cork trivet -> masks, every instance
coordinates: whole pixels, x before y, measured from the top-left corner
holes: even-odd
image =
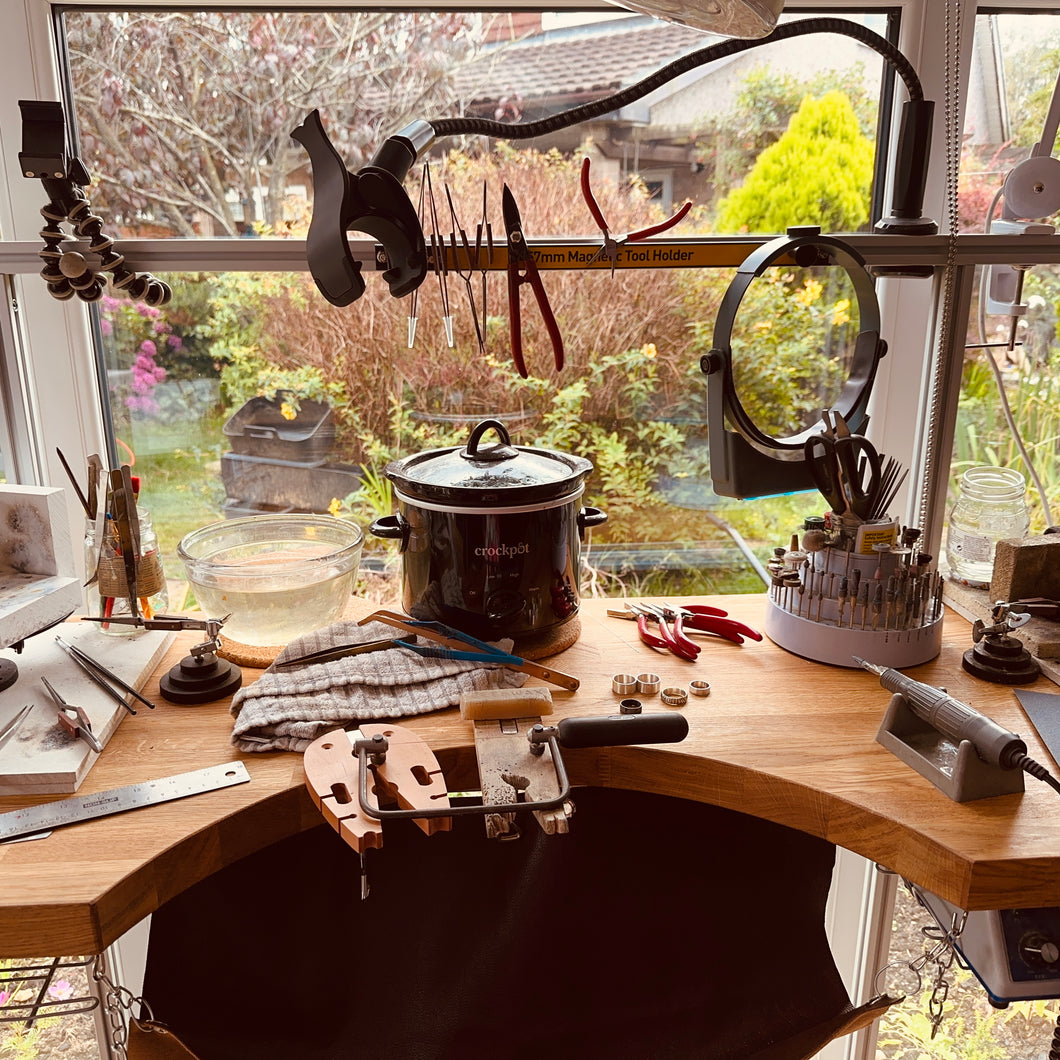
[[[526,659],[535,660],[548,657],[558,653],[573,645],[579,638],[581,631],[580,618],[576,615],[560,626],[550,629],[541,633],[515,638],[514,653]]]

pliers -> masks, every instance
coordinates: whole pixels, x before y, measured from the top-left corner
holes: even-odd
[[[673,621],[673,637],[678,643],[691,645],[698,651],[700,646],[686,636],[684,632],[686,628],[718,636],[740,645],[746,639],[762,641],[762,634],[756,630],[737,620],[730,618],[724,610],[703,605],[652,605],[661,611],[665,619]]]
[[[627,604],[625,610],[607,610],[610,616],[636,620],[641,641],[655,649],[666,650],[679,657],[694,661],[701,651],[701,646],[686,635],[686,628],[711,634],[741,645],[745,638],[759,641],[763,639],[761,633],[736,620],[729,618],[726,611],[706,605],[690,605],[678,606],[641,603]],[[652,619],[658,624],[658,635],[653,634],[650,625]]]
[[[510,329],[512,356],[519,374],[526,379],[528,375],[522,349],[520,296],[520,285],[529,283],[534,293],[553,347],[555,368],[561,370],[564,364],[564,351],[563,340],[543,286],[534,257],[527,245],[518,207],[509,188],[505,183],[502,193],[502,213],[507,235],[508,251],[507,273]]]
[[[609,259],[612,277],[615,270],[619,246],[645,239],[672,228],[684,218],[691,208],[691,201],[687,201],[668,219],[660,223],[617,237],[613,237],[589,184],[590,160],[587,155],[583,160],[581,172],[581,189],[583,197],[597,225],[603,233],[604,243],[586,264],[592,265],[604,258]]]

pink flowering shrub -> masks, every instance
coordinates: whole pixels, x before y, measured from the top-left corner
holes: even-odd
[[[106,351],[107,367],[113,374],[110,390],[128,412],[149,416],[159,413],[159,405],[155,395],[156,388],[167,376],[167,370],[158,362],[163,351],[179,352],[182,348],[182,340],[165,317],[161,308],[106,295],[100,301],[100,325]]]

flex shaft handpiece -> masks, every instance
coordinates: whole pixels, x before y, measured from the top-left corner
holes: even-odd
[[[1033,775],[1038,776],[1028,765],[1036,765],[1027,756],[1027,746],[1022,739],[942,690],[909,677],[895,669],[874,664],[854,656],[855,661],[865,669],[877,675],[884,689],[901,695],[913,713],[937,730],[957,742],[967,740],[972,744],[983,761],[1004,769],[1024,768]]]

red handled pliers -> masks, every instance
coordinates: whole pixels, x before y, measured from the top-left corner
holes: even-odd
[[[552,342],[556,370],[562,370],[564,363],[564,349],[562,337],[541,281],[536,263],[526,241],[518,208],[510,189],[505,183],[502,193],[502,214],[507,234],[508,252],[507,272],[510,330],[512,356],[519,374],[526,379],[528,375],[522,351],[520,288],[522,284],[529,283],[534,293],[547,330]]]
[[[684,633],[686,628],[718,636],[741,645],[745,638],[757,641],[763,640],[762,633],[737,620],[730,618],[724,610],[703,605],[648,605],[661,612],[660,627],[665,619],[673,622],[672,633],[673,639],[686,649],[690,646],[698,652],[701,647]]]
[[[581,189],[583,197],[597,225],[603,233],[604,242],[586,265],[592,265],[605,258],[609,260],[612,277],[615,270],[619,246],[632,242],[643,240],[672,228],[684,218],[691,208],[691,201],[687,201],[668,219],[660,223],[617,237],[613,237],[589,184],[590,160],[587,155],[583,160],[581,172]]]
[[[693,662],[701,652],[701,646],[690,638],[684,630],[690,629],[715,635],[741,645],[745,638],[759,641],[763,639],[761,633],[739,621],[729,618],[726,611],[706,605],[688,605],[677,607],[639,602],[635,604],[627,603],[624,611],[608,610],[610,616],[636,620],[641,641],[654,649],[666,651]],[[657,623],[658,636],[652,631],[651,622]]]

